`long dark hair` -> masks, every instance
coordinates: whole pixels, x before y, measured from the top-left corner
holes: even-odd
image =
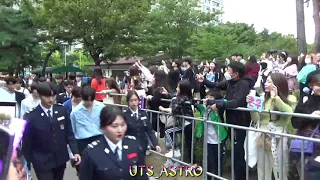
[[[292,59],[291,61],[286,67],[290,66],[291,65],[296,64],[298,68],[299,65],[298,56],[294,55],[290,55],[292,56],[288,56]]]
[[[172,91],[169,86],[168,83],[168,76],[165,72],[161,70],[157,70],[154,75],[155,83],[153,86],[153,88],[154,94],[157,90],[157,89],[162,87],[166,89],[169,93],[172,92]]]
[[[269,75],[273,83],[277,88],[278,92],[278,96],[280,97],[283,102],[288,103],[288,99],[289,92],[288,83],[286,77],[281,73],[273,73]],[[266,92],[265,97],[265,98],[267,101],[270,97],[270,92]]]
[[[258,63],[257,62],[256,57],[253,55],[252,55],[248,58],[250,59],[246,62],[252,64]]]
[[[132,76],[133,84],[134,87],[132,87],[136,90],[142,90],[143,88],[143,86],[141,78],[137,76],[134,76],[133,78]]]
[[[111,77],[107,79],[106,82],[106,83],[108,87],[108,89],[116,89],[117,92],[120,93],[120,89],[116,81],[113,77]]]
[[[192,91],[192,86],[190,82],[191,81],[185,80],[181,80],[178,84],[178,86],[180,90],[180,91],[177,95],[178,99],[180,97],[188,97],[186,98],[191,99],[193,98]]]

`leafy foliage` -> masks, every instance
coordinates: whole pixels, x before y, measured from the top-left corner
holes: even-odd
[[[50,29],[56,33],[59,33],[56,38],[69,42],[74,41],[82,42],[86,51],[88,51],[97,65],[104,59],[115,59],[113,58],[124,56],[131,52],[130,44],[136,40],[136,35],[139,28],[139,24],[150,8],[150,4],[148,0],[119,0],[115,1],[111,0],[71,0],[67,1],[63,0],[42,0],[40,4],[40,16],[47,24]]]
[[[38,43],[37,29],[35,27],[28,14],[25,12],[23,7],[20,7],[20,9],[15,9],[11,7],[0,5],[0,23],[2,27],[0,30],[0,42],[1,40],[0,49],[0,56],[1,68],[11,71],[17,70],[21,70],[28,65],[30,65],[38,63],[40,58],[41,49]]]
[[[246,56],[257,55],[272,49],[285,50],[291,53],[296,53],[297,49],[296,40],[293,36],[284,36],[275,32],[271,33],[266,29],[259,33],[255,30],[254,26],[242,23],[219,23],[217,19],[221,12],[210,13],[201,11],[197,4],[199,0],[79,0],[1,0],[0,23],[4,25],[0,30],[0,59],[2,66],[8,67],[12,70],[20,70],[27,65],[38,66],[59,66],[64,64],[64,57],[61,57],[63,46],[74,43],[80,43],[84,44],[84,50],[90,57],[84,55],[80,64],[78,52],[67,57],[68,62],[83,67],[85,62],[93,62],[98,65],[105,60],[115,60],[120,57],[137,55],[142,57],[154,55],[163,50],[172,59],[180,58],[184,56],[191,56],[200,60],[210,60],[214,58],[221,60],[228,57],[233,53],[238,52]],[[14,3],[19,8],[13,8]]]
[[[285,50],[290,53],[297,53],[297,45],[296,40],[293,35],[285,36],[279,33],[274,32],[270,33],[268,30],[264,29],[261,33],[257,33],[253,25],[249,25],[242,23],[232,23],[228,22],[228,23],[217,26],[211,26],[203,27],[192,36],[192,46],[188,50],[189,54],[200,60],[210,60],[214,58],[221,60],[230,57],[232,53],[242,53],[246,57],[253,55],[259,56],[262,53],[271,50]]]
[[[204,12],[197,8],[198,0],[156,0],[150,13],[146,17],[143,26],[144,31],[139,35],[140,41],[138,47],[141,54],[150,54],[154,55],[157,51],[164,51],[168,53],[172,59],[183,57],[181,56],[187,55],[186,49],[191,46],[191,37],[196,31],[200,26],[206,23],[212,23],[216,22],[215,16],[220,12],[214,13],[208,13]]]

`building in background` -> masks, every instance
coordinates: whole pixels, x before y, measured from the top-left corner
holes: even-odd
[[[223,9],[223,0],[199,0],[199,1],[198,5],[201,10],[205,12],[211,12],[222,11]],[[222,15],[219,15],[218,17],[218,21],[221,22],[222,22]]]

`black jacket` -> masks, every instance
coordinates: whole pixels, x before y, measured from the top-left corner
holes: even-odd
[[[159,146],[159,144],[154,132],[152,128],[152,126],[149,120],[148,115],[144,110],[143,112],[140,108],[138,111],[138,119],[135,118],[137,117],[134,117],[130,109],[129,108],[123,111],[127,121],[127,130],[126,134],[129,135],[134,136],[140,139],[143,146],[147,146],[149,141],[150,140],[153,146]],[[142,147],[145,149],[146,151],[146,147]]]
[[[66,110],[62,105],[58,105],[54,104],[52,110],[52,120],[48,117],[46,112],[44,112],[40,105],[38,106],[32,111],[24,115],[24,117],[28,122],[26,126],[22,141],[23,141],[22,151],[27,161],[32,163],[34,168],[39,170],[47,170],[55,168],[60,166],[64,164],[69,160],[69,156],[67,148],[68,143],[70,147],[73,154],[79,154],[71,124],[71,122]]]
[[[226,110],[226,122],[230,124],[245,126],[249,126],[251,119],[250,113],[248,112],[241,111],[237,110],[232,110],[233,108],[242,107],[247,107],[246,97],[249,93],[253,83],[251,78],[249,78],[245,77],[237,80],[231,80],[214,83],[206,80],[204,80],[204,85],[205,85],[210,88],[218,88],[222,90],[226,90],[226,94],[225,96],[226,102],[217,102],[216,105],[219,110]]]
[[[21,103],[24,98],[25,100],[25,94],[20,92],[15,91],[15,99],[18,105],[19,110],[18,108],[19,113],[18,117],[20,117],[21,107]]]
[[[143,168],[143,176],[140,175],[140,167],[137,173],[133,173],[133,169],[132,171],[133,175],[130,175],[130,167],[142,165],[140,166],[146,165],[143,161],[145,155],[141,152],[140,141],[133,136],[127,136],[122,139],[122,160],[118,161],[116,156],[103,135],[99,140],[93,142],[84,150],[80,167],[79,176],[79,180],[136,180],[148,180],[146,173],[147,172],[146,168]]]
[[[310,114],[317,110],[320,110],[320,96],[311,95],[307,98],[309,99],[304,103],[300,101],[296,107],[295,112],[296,113]],[[298,117],[292,117],[291,121],[292,125],[295,129],[303,129],[308,126],[315,127],[320,123],[320,120],[309,119]]]

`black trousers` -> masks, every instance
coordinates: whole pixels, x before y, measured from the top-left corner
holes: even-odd
[[[77,142],[79,152],[82,157],[82,154],[84,150],[88,145],[89,144],[93,142],[94,141],[98,140],[101,136],[102,135],[96,135],[98,136],[88,137],[90,138],[80,139],[76,140]],[[79,171],[79,167],[77,166],[76,165],[76,170]],[[73,167],[73,164],[72,165]]]
[[[77,143],[80,155],[82,155],[82,153],[87,146],[94,141],[98,140],[101,136],[102,135],[96,135],[98,136],[93,136],[88,138],[75,140],[77,141]]]
[[[157,114],[153,113],[152,116],[152,122],[151,120],[153,130],[156,132],[158,132],[160,131],[160,138],[164,138],[165,124],[162,123],[158,117],[159,117]],[[158,120],[159,122],[159,131],[158,130]]]
[[[62,165],[57,167],[49,170],[41,170],[35,169],[35,172],[38,180],[63,180],[64,174],[66,168],[66,164],[64,164]]]
[[[242,180],[246,179],[246,164],[244,156],[245,156],[244,146],[244,142],[246,135],[246,130],[234,129],[234,166],[235,180]],[[231,128],[229,128],[228,136],[231,138]]]
[[[191,157],[193,154],[193,161],[195,161],[195,154],[194,148],[192,153],[192,134],[193,133],[192,130],[193,125],[192,123],[184,127],[185,144],[185,152],[184,150],[185,157],[184,155],[185,162],[191,163],[195,163],[193,162],[191,162]]]
[[[225,152],[225,147],[224,149],[225,143],[227,141],[223,141],[220,145],[220,165],[219,163],[218,148],[219,148],[218,144],[207,144],[208,147],[207,152],[207,162],[208,172],[210,172],[216,175],[219,175],[219,164],[220,166],[220,175],[222,178],[223,174],[223,159]],[[215,179],[217,179],[210,176],[207,176],[207,178],[208,180]]]

